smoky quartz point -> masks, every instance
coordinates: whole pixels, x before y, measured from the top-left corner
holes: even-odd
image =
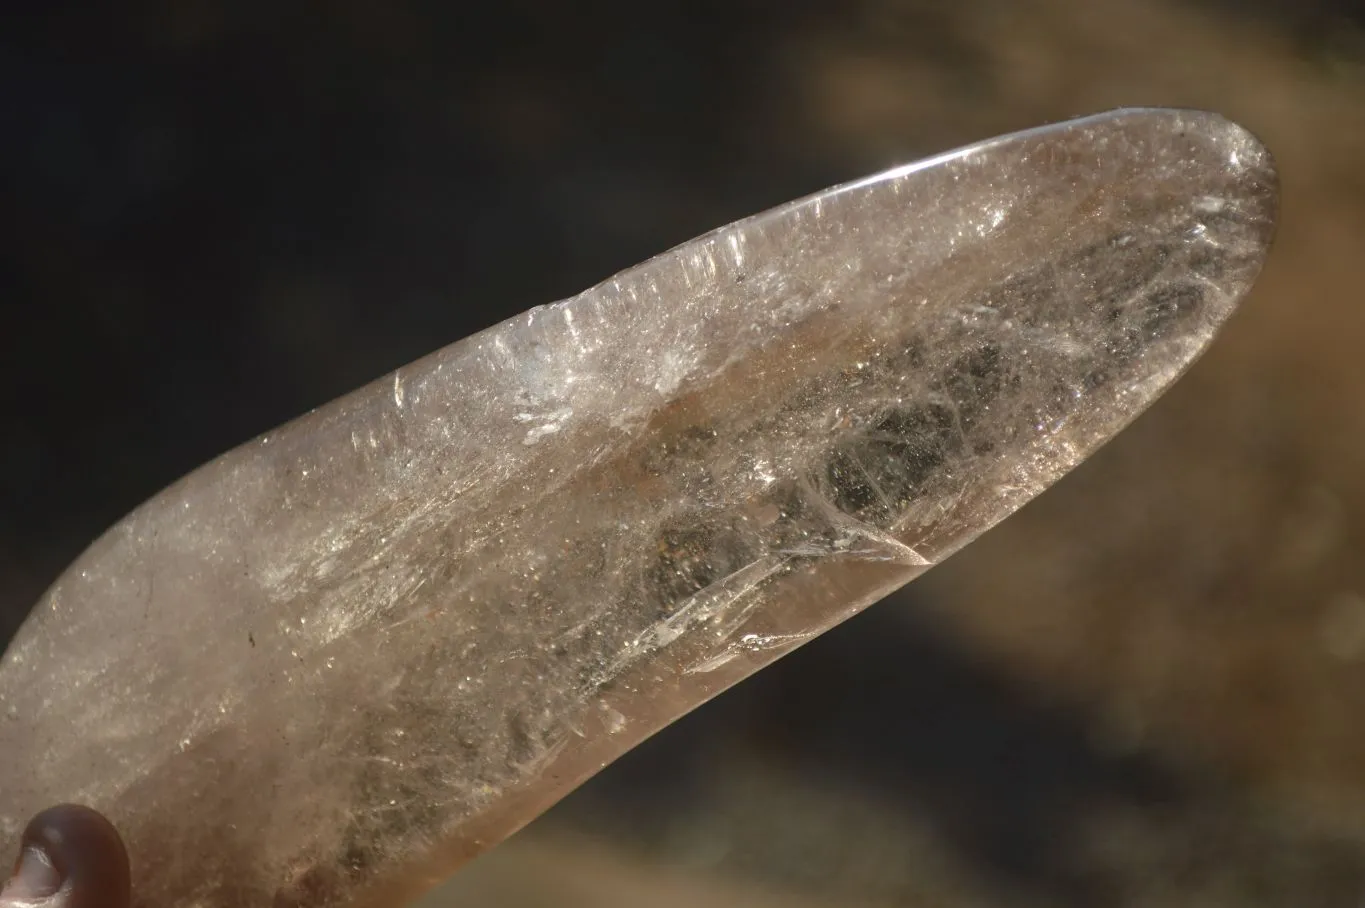
[[[1013,134],[820,193],[700,237],[566,301],[534,310],[453,345],[205,465],[132,513],[85,552],[36,607],[0,666],[0,828],[14,840],[29,816],[54,802],[81,801],[109,814],[129,842],[137,903],[150,908],[402,904],[515,830],[617,756],[672,720],[922,573],[1027,502],[1124,427],[1195,360],[1253,282],[1271,243],[1278,191],[1271,157],[1247,131],[1211,113],[1131,109]]]

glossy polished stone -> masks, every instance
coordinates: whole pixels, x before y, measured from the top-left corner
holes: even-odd
[[[818,194],[700,237],[566,301],[534,310],[442,350],[212,462],[146,503],[93,545],[40,602],[0,665],[1,830],[15,837],[30,815],[54,802],[83,801],[108,813],[128,839],[138,904],[170,908],[403,903],[522,825],[643,737],[925,571],[1019,508],[1124,427],[1192,363],[1251,285],[1271,244],[1277,183],[1269,155],[1248,132],[1211,113],[1127,110],[1006,136]]]

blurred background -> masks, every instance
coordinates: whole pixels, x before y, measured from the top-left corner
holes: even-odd
[[[178,1],[10,6],[0,33],[0,615],[7,636],[65,564],[119,516],[198,463],[388,370],[530,306],[563,297],[708,228],[845,179],[1001,132],[1127,104],[1214,108],[1258,132],[1280,161],[1284,196],[1279,242],[1261,284],[1208,356],[1147,416],[1054,490],[927,577],[663,732],[448,885],[432,904],[496,906],[1359,906],[1365,898],[1365,271],[1365,11],[1333,0],[954,0],[503,3]]]

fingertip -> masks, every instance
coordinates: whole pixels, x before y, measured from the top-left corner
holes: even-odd
[[[20,856],[13,876],[0,895],[0,907],[37,906],[44,908],[128,908],[130,900],[130,873],[126,850],[116,829],[103,815],[87,807],[65,804],[44,810],[30,821],[22,836]]]

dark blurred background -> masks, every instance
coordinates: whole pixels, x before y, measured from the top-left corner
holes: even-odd
[[[439,893],[441,905],[1352,905],[1365,901],[1365,386],[1365,13],[1349,2],[1114,0],[895,0],[563,4],[179,0],[174,2],[8,5],[0,35],[0,619],[8,635],[64,565],[122,514],[200,462],[390,369],[530,306],[563,297],[708,228],[845,179],[993,134],[1125,104],[1216,108],[1262,135],[1281,162],[1285,198],[1280,242],[1262,283],[1211,353],[1156,409],[1056,489],[904,593],[805,648],[651,740]]]

